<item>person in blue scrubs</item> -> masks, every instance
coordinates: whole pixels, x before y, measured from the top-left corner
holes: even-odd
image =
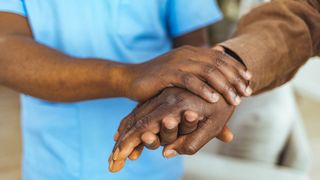
[[[141,0],[137,1],[131,0],[112,0],[108,1],[98,0],[89,1],[83,0],[0,0],[0,11],[24,17],[27,21],[34,41],[38,43],[39,48],[16,48],[17,57],[27,51],[46,51],[50,54],[54,50],[65,55],[86,60],[90,58],[100,59],[111,59],[116,62],[123,63],[142,63],[169,51],[173,48],[173,39],[177,38],[207,26],[221,19],[221,14],[214,0]],[[177,179],[181,178],[183,171],[181,158],[165,159],[161,156],[161,149],[154,151],[145,151],[138,161],[128,163],[120,173],[114,174],[108,172],[107,156],[111,151],[114,144],[113,136],[121,119],[136,106],[136,102],[125,98],[98,99],[69,103],[61,103],[44,100],[45,95],[36,97],[28,95],[21,95],[23,143],[23,179],[29,180],[60,180],[83,179],[98,180],[102,179],[121,180],[126,179],[135,180],[146,179],[150,180]],[[25,57],[24,68],[33,68]],[[91,72],[83,71],[83,80]],[[23,92],[33,93],[27,90],[15,88]],[[14,24],[21,20],[17,17],[17,22],[8,22]],[[0,23],[6,22],[4,18]],[[39,79],[43,75],[39,73]],[[43,49],[44,45],[48,49]],[[99,68],[95,68],[98,73]],[[59,88],[54,90],[59,92]]]

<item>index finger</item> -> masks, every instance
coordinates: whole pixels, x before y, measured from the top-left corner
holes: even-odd
[[[114,153],[118,147],[120,142],[121,142],[126,132],[134,126],[136,121],[135,120],[146,115],[148,113],[154,109],[157,104],[157,101],[155,100],[150,100],[152,101],[148,101],[142,104],[138,104],[138,106],[128,115],[122,120],[114,137],[114,140],[116,141],[116,145],[115,143],[112,153]]]
[[[130,129],[121,136],[117,143],[117,147],[115,151],[119,150],[117,154],[116,152],[113,157],[114,160],[124,159],[128,157],[131,153],[141,142],[141,137],[144,132],[149,131],[155,134],[159,133],[160,127],[160,120],[162,119],[163,113],[162,111],[157,110],[149,114],[138,120],[136,124]]]

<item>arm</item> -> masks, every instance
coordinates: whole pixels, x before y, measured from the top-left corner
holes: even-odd
[[[253,10],[247,15],[241,19],[233,38],[221,44],[223,46],[237,54],[252,73],[253,77],[251,83],[254,93],[262,92],[277,87],[290,80],[302,65],[311,57],[320,54],[320,0],[275,0]]]
[[[124,95],[120,90],[122,85],[126,83],[124,77],[119,75],[125,72],[124,65],[119,63],[94,59],[86,61],[68,56],[38,43],[34,41],[27,21],[24,17],[8,13],[0,13],[0,82],[5,85],[20,92],[48,100],[57,101],[71,101],[96,98],[120,96]]]
[[[236,72],[230,75],[230,70],[218,64],[223,60],[231,61],[229,57],[224,57],[218,61],[217,57],[222,56],[220,52],[211,50],[210,48],[197,48],[189,46],[181,47],[161,56],[155,58],[147,62],[139,64],[122,64],[108,60],[94,59],[83,59],[72,57],[40,44],[33,40],[32,35],[27,19],[21,16],[8,13],[0,13],[0,83],[18,91],[29,95],[47,100],[68,102],[99,98],[118,97],[127,97],[134,100],[140,101],[144,101],[160,92],[163,88],[175,86],[187,89],[212,103],[217,102],[219,97],[214,89],[221,90],[230,103],[239,104],[236,100],[237,93],[232,86],[236,87],[240,94],[247,95],[245,92],[246,84],[245,77],[240,79],[240,81],[233,81],[242,74],[245,74],[245,68],[240,66],[235,68]],[[225,72],[229,74],[228,79],[222,78],[218,81],[215,80],[217,76],[224,77]],[[178,44],[186,40],[183,36],[174,41]],[[221,71],[209,71],[212,69],[221,69]],[[221,89],[221,87],[229,87],[226,89]],[[197,54],[203,54],[201,57]]]
[[[308,1],[278,0],[258,8],[242,19],[238,29],[234,37],[222,44],[228,51],[236,57],[240,57],[249,70],[254,72],[251,82],[254,88],[255,93],[276,87],[289,80],[301,65],[310,57],[320,53],[320,39],[319,14],[320,6],[319,1]],[[203,114],[197,107],[208,108],[207,120],[200,122],[198,128],[190,134],[179,136],[177,140],[165,147],[164,152],[164,156],[168,150],[171,157],[177,153],[182,154],[194,154],[205,144],[218,134],[232,114],[234,107],[228,107],[225,102],[221,101],[214,108],[209,105],[197,105],[194,107],[188,107],[182,111],[193,110],[199,114]],[[140,135],[145,131],[150,131],[154,134],[160,132],[159,123],[152,127],[153,121],[159,121],[167,115],[172,113],[180,108],[184,109],[182,104],[166,109],[171,103],[160,103],[159,107],[150,109],[156,109],[156,113],[143,114],[139,120],[139,112],[133,114],[133,119],[139,123],[134,123],[123,129],[123,135],[117,138],[116,148],[120,146],[122,151],[114,151],[109,160],[111,169],[116,171],[121,169],[124,164],[126,156],[133,150],[134,146],[141,142]],[[198,104],[193,96],[180,96],[178,102],[186,102],[190,105]],[[169,92],[168,97],[175,98],[174,93],[167,89],[164,93]],[[141,108],[149,111],[147,107],[153,104],[151,103],[137,108]],[[214,113],[210,116],[210,112],[214,112],[215,108],[222,108]],[[127,138],[133,141],[122,142],[120,141]],[[166,98],[162,97],[161,101],[165,101]],[[124,122],[120,127],[126,126]],[[140,134],[135,137],[134,133]],[[152,139],[157,142],[156,138]],[[121,161],[113,161],[119,159]]]

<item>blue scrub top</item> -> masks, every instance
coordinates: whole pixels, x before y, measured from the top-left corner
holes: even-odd
[[[220,19],[221,15],[214,0],[0,0],[0,11],[15,13],[27,17],[33,33],[34,38],[37,42],[58,50],[71,56],[85,58],[90,57],[108,59],[121,62],[138,63],[151,59],[170,50],[172,37],[176,37],[211,24]],[[113,136],[122,118],[134,108],[136,103],[124,98],[105,99],[86,101],[75,103],[54,103],[28,96],[22,95],[21,99],[22,107],[23,153],[23,178],[27,180],[70,180],[74,179],[93,180],[127,180],[139,180],[143,179],[152,180],[175,180],[180,178],[183,172],[181,158],[164,159],[161,154],[161,148],[154,151],[145,150],[140,159],[136,161],[129,162],[121,172],[114,174],[109,173],[107,159],[114,145]]]

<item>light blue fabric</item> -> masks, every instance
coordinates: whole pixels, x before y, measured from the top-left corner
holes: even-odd
[[[0,11],[16,13],[27,17],[36,41],[75,57],[91,57],[131,63],[140,63],[171,50],[171,39],[213,23],[222,17],[213,0],[78,0],[0,0]],[[161,149],[154,151],[146,150],[138,161],[129,162],[121,172],[116,174],[109,173],[107,159],[114,144],[112,139],[120,120],[133,109],[136,103],[124,98],[104,99],[72,103],[54,103],[23,95],[21,99],[22,105],[23,155],[23,179],[28,180],[70,180],[74,179],[93,180],[107,179],[114,180],[139,180],[143,179],[152,180],[171,180],[179,179],[182,174],[182,163],[180,158],[167,160],[161,157]]]

